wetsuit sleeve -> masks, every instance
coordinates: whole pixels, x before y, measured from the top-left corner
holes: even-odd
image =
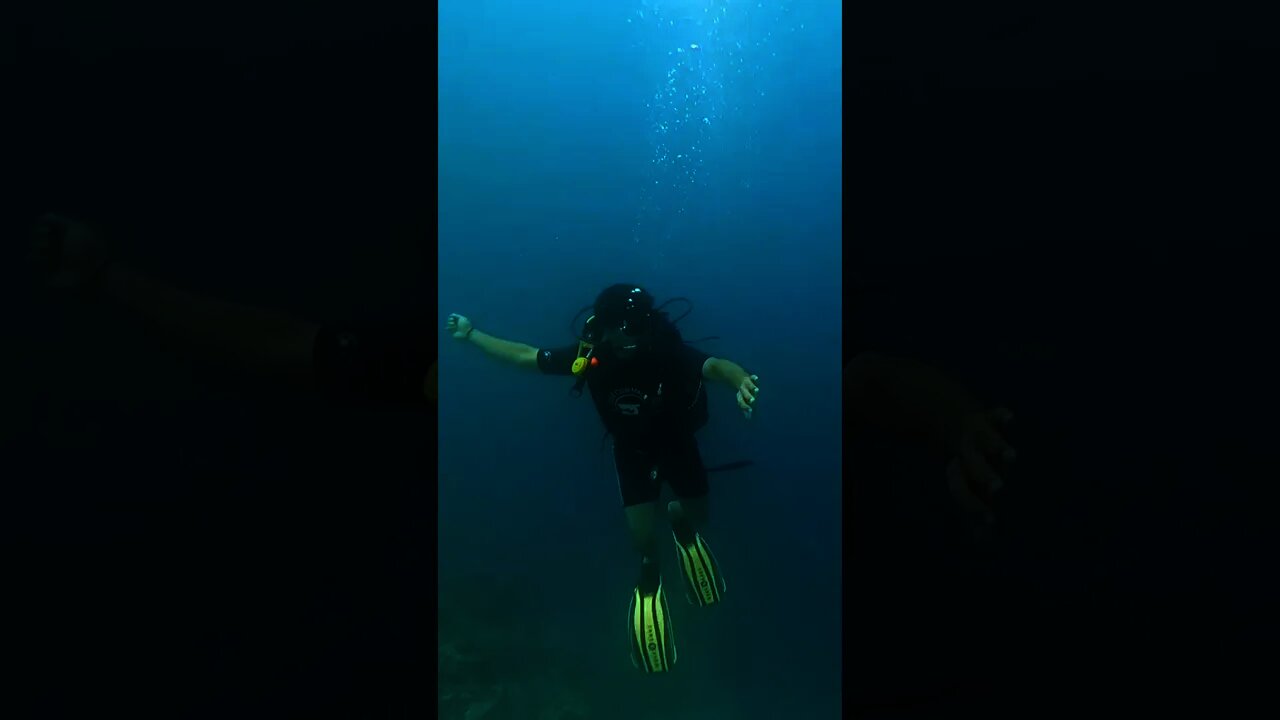
[[[539,350],[537,357],[538,368],[545,374],[552,375],[562,375],[567,376],[572,375],[572,364],[578,356],[578,347],[576,344],[565,347]]]
[[[399,405],[431,405],[433,389],[428,386],[428,375],[436,360],[434,347],[426,333],[411,329],[334,328],[329,326],[318,334],[313,354],[313,366],[318,383],[323,391],[345,398]]]
[[[681,365],[693,376],[701,378],[704,364],[711,355],[702,351],[695,347],[686,343],[681,347]]]

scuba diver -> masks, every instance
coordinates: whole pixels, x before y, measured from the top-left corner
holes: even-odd
[[[633,664],[649,673],[667,672],[676,660],[676,649],[659,560],[659,544],[655,527],[662,484],[668,484],[677,498],[665,505],[677,550],[678,568],[690,603],[705,607],[720,603],[727,585],[709,545],[699,532],[708,516],[708,469],[703,465],[695,434],[709,419],[706,383],[711,382],[734,389],[739,410],[750,421],[759,398],[758,378],[730,360],[710,356],[684,341],[674,322],[643,288],[630,284],[614,284],[598,295],[574,345],[545,349],[497,338],[477,330],[467,317],[451,313],[445,326],[455,339],[475,345],[492,357],[545,374],[576,377],[575,394],[587,386],[606,431],[614,438],[613,453],[623,509],[633,546],[641,557],[639,579],[631,596],[628,619]]]

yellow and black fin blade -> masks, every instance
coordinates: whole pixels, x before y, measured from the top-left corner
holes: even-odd
[[[714,555],[702,536],[688,528],[680,528],[673,531],[677,550],[677,559],[686,581],[687,597],[690,603],[705,606],[721,603],[726,585]]]
[[[668,604],[660,580],[655,588],[646,588],[641,585],[636,587],[632,595],[629,611],[629,631],[632,663],[647,673],[668,672],[676,661],[677,655]]]

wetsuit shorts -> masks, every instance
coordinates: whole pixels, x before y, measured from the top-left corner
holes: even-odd
[[[642,443],[617,441],[614,446],[614,457],[620,494],[624,507],[658,501],[663,482],[668,484],[677,497],[684,499],[705,498],[709,489],[707,472],[701,458],[696,439],[690,435]]]

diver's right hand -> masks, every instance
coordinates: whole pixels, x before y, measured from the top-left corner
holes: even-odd
[[[97,279],[108,259],[106,244],[100,234],[86,223],[53,213],[47,213],[38,219],[33,229],[28,259],[34,272],[42,284],[52,289],[63,291],[77,291],[85,288]]]
[[[454,313],[449,316],[446,324],[446,328],[452,335],[456,339],[466,339],[474,328],[471,322],[467,317]]]

